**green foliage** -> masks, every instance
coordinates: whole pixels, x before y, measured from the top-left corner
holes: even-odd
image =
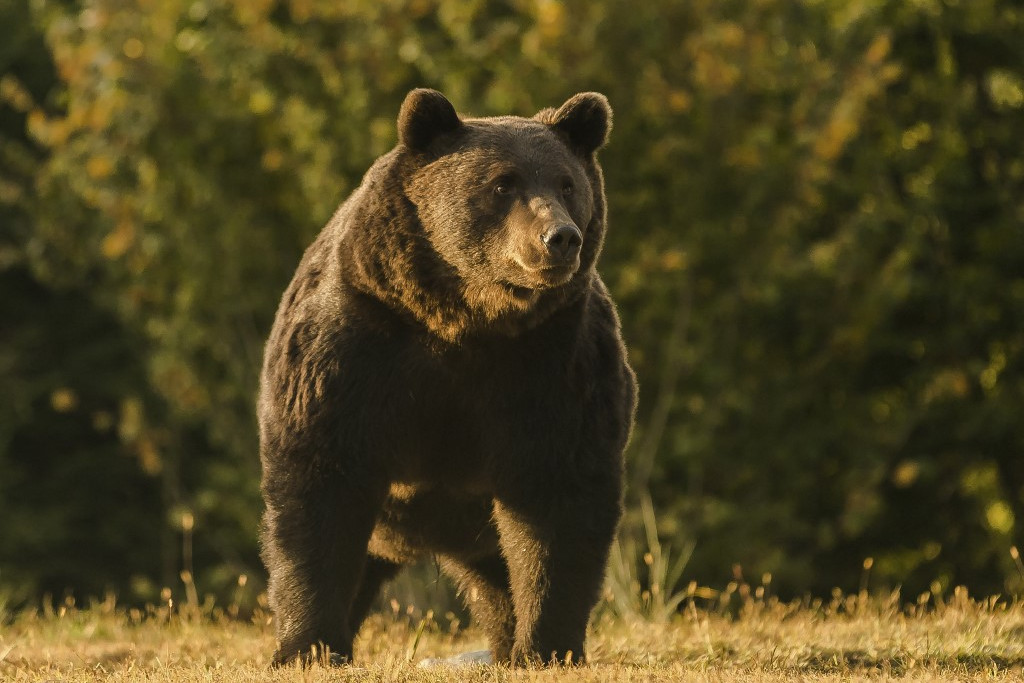
[[[818,576],[853,578],[861,557],[877,556],[878,577],[919,587],[936,577],[946,584],[966,575],[986,590],[1020,589],[1007,556],[1022,510],[1020,391],[1022,213],[1020,153],[1009,140],[1021,135],[1020,105],[995,105],[989,83],[995,73],[1019,86],[1024,69],[1020,9],[996,2],[961,7],[845,4],[817,8],[767,4],[702,15],[686,73],[664,77],[692,94],[692,106],[636,156],[648,160],[674,136],[681,152],[664,168],[699,169],[699,174],[681,174],[661,205],[680,211],[681,234],[650,251],[647,262],[627,260],[618,289],[628,325],[666,341],[655,358],[637,357],[648,396],[668,395],[671,407],[654,432],[640,431],[641,453],[656,453],[653,481],[657,499],[670,502],[681,533],[697,534],[692,570],[705,579],[729,559],[776,575],[783,590],[828,589]],[[651,273],[676,247],[684,281],[675,305],[649,306]],[[686,318],[682,333],[665,334],[680,310]],[[659,291],[671,292],[675,284],[667,276]]]
[[[735,563],[755,575],[771,572],[782,594],[858,585],[863,558],[874,557],[873,582],[919,589],[967,582],[983,593],[1022,590],[1008,549],[1024,540],[1024,426],[1017,416],[1024,397],[1024,154],[1024,10],[1006,0],[967,3],[755,0],[720,2],[365,0],[341,3],[257,0],[39,3],[0,2],[0,120],[0,212],[0,265],[34,282],[6,302],[37,314],[23,318],[24,336],[0,335],[0,368],[17,414],[0,423],[0,466],[16,474],[35,456],[66,464],[86,491],[113,476],[152,496],[109,513],[109,534],[132,546],[134,524],[153,523],[163,584],[177,576],[182,518],[194,518],[195,576],[202,590],[231,590],[241,572],[260,576],[254,543],[259,503],[253,399],[262,345],[280,294],[303,249],[374,158],[393,145],[397,107],[409,87],[436,86],[469,114],[532,113],[582,89],[606,92],[617,112],[611,145],[603,152],[613,220],[601,267],[618,301],[641,387],[641,409],[629,459],[633,509],[648,491],[657,507],[661,538],[694,550],[683,575],[704,585],[726,582]],[[0,585],[33,574],[59,551],[28,555],[7,539],[12,519],[69,515],[84,505],[57,486],[47,497],[13,496],[1,479]],[[61,388],[83,398],[99,385],[111,426],[97,435],[84,399],[74,408],[77,448],[63,446],[47,403]],[[64,329],[72,340],[47,374],[30,370],[47,351],[26,339],[48,339]],[[113,569],[92,561],[81,568],[123,590],[145,567]],[[90,363],[91,344],[119,350],[124,364]],[[96,585],[70,577],[36,580],[28,590]],[[630,517],[625,532],[641,538],[643,525]]]
[[[659,539],[657,521],[651,499],[646,492],[641,497],[639,505],[644,534],[644,545],[640,547],[635,536],[627,534],[618,539],[612,549],[603,607],[619,618],[627,622],[646,621],[657,623],[669,623],[676,617],[684,600],[694,594],[680,590],[671,592],[683,583],[683,573],[694,549],[692,544],[679,551],[665,545]]]

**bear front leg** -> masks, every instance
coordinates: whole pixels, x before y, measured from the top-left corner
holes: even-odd
[[[396,576],[400,569],[399,565],[384,559],[370,555],[367,559],[357,593],[355,595],[350,609],[349,624],[353,637],[358,634],[360,627],[368,615],[374,600],[378,597],[381,587]]]
[[[494,515],[499,529],[502,550],[508,563],[516,621],[515,640],[511,654],[512,665],[563,663],[578,664],[584,662],[584,641],[590,614],[599,599],[610,549],[621,513],[618,482],[609,482],[602,488],[582,491],[577,481],[560,488],[548,481],[543,490],[525,491],[516,496],[504,496],[496,501]]]
[[[326,650],[330,652],[329,664],[341,664],[351,662],[353,634],[350,614],[367,558],[367,544],[385,492],[378,487],[347,481],[339,474],[326,474],[321,471],[315,475],[292,478],[287,475],[265,480],[264,493],[267,505],[262,536],[263,557],[270,574],[268,590],[271,607],[275,615],[278,647],[273,660],[277,666],[300,658],[305,665],[320,660]],[[275,482],[301,480],[303,485],[292,487]]]

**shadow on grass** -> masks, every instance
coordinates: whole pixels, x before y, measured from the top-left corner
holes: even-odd
[[[901,676],[913,670],[947,670],[968,673],[1024,671],[1024,654],[1009,656],[999,654],[967,653],[916,658],[909,654],[892,656],[878,655],[862,650],[834,650],[826,649],[814,654],[801,664],[790,668],[795,673],[814,673],[829,674],[856,671],[872,671]]]

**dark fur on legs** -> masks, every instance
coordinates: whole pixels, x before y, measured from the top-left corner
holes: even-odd
[[[464,562],[449,558],[442,559],[443,569],[456,583],[471,613],[473,623],[486,633],[494,662],[499,663],[510,663],[516,624],[507,565],[501,555],[493,555],[482,559]]]

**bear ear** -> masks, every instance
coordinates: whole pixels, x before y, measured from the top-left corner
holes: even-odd
[[[439,135],[457,130],[462,124],[453,106],[442,93],[432,89],[420,88],[409,92],[402,104],[398,119],[398,133],[400,142],[410,149],[423,150]]]
[[[598,150],[606,143],[612,122],[612,110],[606,97],[602,94],[593,92],[575,94],[556,111],[546,110],[539,113],[537,118],[565,136],[573,148],[585,154],[590,154]]]

